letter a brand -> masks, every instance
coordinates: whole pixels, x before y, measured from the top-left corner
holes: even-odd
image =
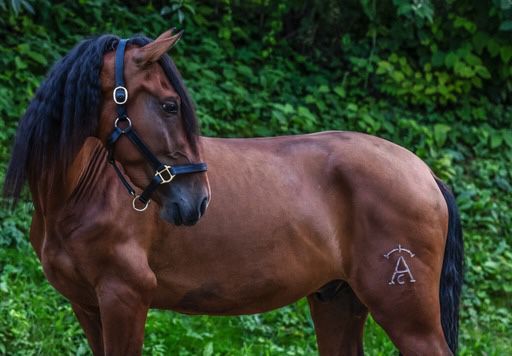
[[[409,254],[412,259],[415,255],[409,250],[401,247],[400,243],[398,246],[399,247],[392,250],[383,256],[387,259],[396,252],[398,253],[398,258],[396,262],[394,272],[388,284],[393,285],[397,283],[402,286],[406,281],[405,279],[408,274],[409,282],[414,283],[416,281],[413,276],[409,266],[406,261],[404,257],[405,253]]]

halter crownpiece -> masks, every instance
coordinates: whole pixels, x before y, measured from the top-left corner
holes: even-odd
[[[137,211],[141,212],[146,210],[150,202],[150,195],[162,184],[170,184],[176,175],[195,173],[207,171],[207,164],[202,162],[201,163],[174,165],[168,165],[164,164],[153,154],[136,133],[133,128],[131,119],[128,117],[125,105],[128,99],[128,91],[125,86],[124,77],[124,55],[127,43],[130,41],[126,39],[121,39],[118,44],[115,56],[115,87],[113,91],[113,99],[117,106],[117,117],[114,123],[114,129],[107,141],[108,161],[114,168],[118,176],[130,195],[133,196],[132,206]],[[124,135],[127,136],[129,140],[133,143],[147,160],[155,172],[153,177],[150,183],[139,196],[135,191],[123,175],[116,163],[114,156],[115,143]],[[137,200],[143,204],[142,208],[137,207]]]

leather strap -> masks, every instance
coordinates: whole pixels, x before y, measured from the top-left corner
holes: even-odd
[[[128,92],[125,86],[124,75],[124,58],[125,50],[128,40],[126,39],[121,39],[118,44],[116,51],[115,60],[115,79],[114,100],[117,105],[117,114],[118,118],[122,118],[127,117],[126,107],[125,104],[128,98]]]
[[[154,176],[150,183],[140,195],[137,199],[144,204],[146,204],[150,201],[150,197],[155,190],[159,187],[161,183],[161,179],[157,176]]]
[[[207,164],[205,163],[196,163],[194,164],[187,164],[177,165],[171,166],[170,172],[174,175],[179,175],[183,174],[196,173],[200,172],[207,171]]]
[[[120,86],[125,87],[124,76],[124,58],[126,46],[129,40],[125,39],[121,39],[118,44],[116,51],[115,58],[115,79],[116,87]]]

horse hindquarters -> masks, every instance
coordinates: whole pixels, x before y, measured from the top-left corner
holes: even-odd
[[[451,355],[456,349],[457,310],[461,279],[460,274],[462,243],[453,197],[449,196],[444,186],[436,186],[433,179],[428,185],[421,186],[422,191],[430,193],[393,202],[380,200],[370,195],[365,205],[358,207],[356,222],[350,244],[345,247],[351,253],[344,256],[351,262],[347,281],[363,304],[367,306],[374,319],[380,324],[403,355]]]

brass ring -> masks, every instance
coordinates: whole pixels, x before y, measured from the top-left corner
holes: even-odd
[[[136,203],[137,199],[138,201],[140,197],[140,195],[136,195],[132,201],[132,205],[133,209],[137,211],[138,212],[144,212],[148,207],[151,201],[152,200],[148,200],[143,208],[137,208]]]
[[[129,117],[126,116],[123,120],[127,120],[128,122],[128,126],[124,128],[122,128],[118,127],[118,124],[121,119],[118,116],[116,119],[114,124],[115,128],[119,128],[124,134],[126,131],[126,130],[132,127],[132,123]]]

